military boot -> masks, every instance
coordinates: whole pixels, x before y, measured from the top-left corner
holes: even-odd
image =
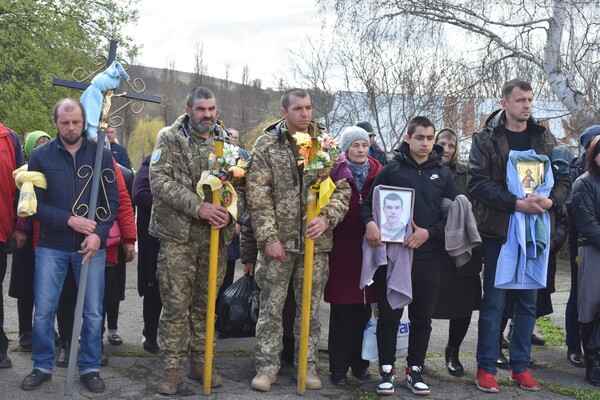
[[[253,379],[251,383],[251,388],[259,391],[266,392],[271,389],[272,384],[276,383],[276,376],[265,372],[259,372]]]
[[[183,382],[180,369],[171,368],[166,370],[164,375],[160,381],[157,388],[157,392],[161,394],[170,395],[176,394],[178,390],[178,386]]]
[[[190,366],[188,376],[191,379],[200,380],[203,384],[204,376],[204,363],[190,359]],[[211,376],[211,387],[217,387],[221,386],[223,382],[222,377],[213,369]]]

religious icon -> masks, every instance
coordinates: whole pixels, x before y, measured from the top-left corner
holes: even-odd
[[[399,188],[391,190],[388,186],[386,189],[381,189],[379,197],[380,219],[378,223],[381,233],[382,242],[395,243],[403,243],[405,238],[408,224],[409,224],[413,208],[413,197],[414,191],[410,189]]]
[[[517,172],[524,190],[525,194],[532,194],[537,187],[543,182],[543,169],[544,165],[542,162],[532,161],[531,162],[525,161],[517,161]]]

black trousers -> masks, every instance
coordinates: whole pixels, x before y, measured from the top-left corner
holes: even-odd
[[[25,333],[32,333],[34,301],[34,294],[33,287],[35,272],[35,255],[33,247],[33,228],[27,232],[27,242],[23,248],[15,250],[12,255],[12,261],[9,291],[9,296],[17,299],[17,305],[19,324],[19,336]]]
[[[371,316],[372,310],[370,304],[331,304],[330,309],[330,315],[328,345],[330,373],[347,373],[350,366],[354,371],[369,368],[369,361],[362,359],[361,354],[364,329]]]
[[[412,281],[413,299],[408,308],[410,323],[408,354],[406,360],[408,366],[423,366],[425,359],[431,333],[431,318],[436,305],[442,265],[441,257],[431,257],[412,260]],[[377,327],[377,337],[379,365],[395,365],[396,341],[397,333],[403,309],[392,309],[387,299],[387,265],[379,267],[374,276],[375,291],[378,299],[379,317]]]
[[[217,295],[217,301],[222,295],[222,294],[233,282],[235,272],[236,260],[229,260],[228,258],[227,262],[227,266],[224,278]]]
[[[160,295],[145,294],[143,298],[143,317],[144,323],[143,334],[149,342],[156,342],[157,338],[157,331],[161,312],[162,308],[162,304]]]
[[[0,243],[0,354],[6,354],[8,349],[8,339],[4,331],[4,312],[3,295],[2,286],[4,279],[7,267],[7,255],[5,252],[5,243]]]

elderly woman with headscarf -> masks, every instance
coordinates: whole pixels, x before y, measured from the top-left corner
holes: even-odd
[[[329,257],[329,277],[324,294],[325,301],[331,303],[328,345],[331,381],[338,386],[348,384],[347,372],[350,367],[354,376],[361,381],[370,380],[369,361],[361,359],[361,353],[364,329],[371,316],[371,303],[376,301],[373,289],[369,287],[360,290],[359,283],[362,266],[362,242],[364,233],[361,226],[360,206],[368,194],[375,177],[382,167],[378,161],[368,155],[369,149],[369,134],[363,129],[356,126],[345,127],[341,134],[340,148],[343,153],[331,175],[334,180],[346,178],[352,190],[348,211],[344,219],[333,229],[333,247]]]
[[[460,376],[464,375],[464,369],[459,359],[459,350],[468,330],[473,310],[479,309],[481,301],[481,283],[479,275],[481,268],[481,247],[476,247],[469,262],[464,266],[457,268],[452,259],[445,252],[436,308],[432,319],[449,319],[449,335],[445,353],[446,366],[450,374],[454,376]],[[436,133],[436,143],[444,148],[442,159],[443,163],[450,169],[455,185],[460,193],[467,196],[467,165],[459,161],[459,143],[458,136],[454,130],[449,128],[443,128]]]

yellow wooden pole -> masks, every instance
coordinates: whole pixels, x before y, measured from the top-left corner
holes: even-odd
[[[314,255],[314,242],[313,238],[305,237],[304,266],[302,300],[302,308],[300,334],[297,386],[297,393],[304,396],[306,389],[306,379],[307,369],[308,347],[312,291],[312,282]],[[307,197],[306,224],[316,217],[316,203],[318,192],[311,187],[309,187]],[[317,121],[315,120],[312,134],[310,151],[309,156],[309,165],[314,158],[318,150],[317,127]]]
[[[209,260],[208,289],[205,342],[203,388],[204,395],[211,395],[211,384],[214,343],[215,321],[216,293],[218,261],[219,237],[220,230],[212,226],[211,230]],[[215,156],[218,158],[223,156],[224,141],[219,139],[215,143]],[[212,191],[212,204],[221,205],[219,190]],[[217,162],[214,168],[219,168],[219,163]],[[219,132],[223,132],[223,127],[221,122],[221,128]]]

